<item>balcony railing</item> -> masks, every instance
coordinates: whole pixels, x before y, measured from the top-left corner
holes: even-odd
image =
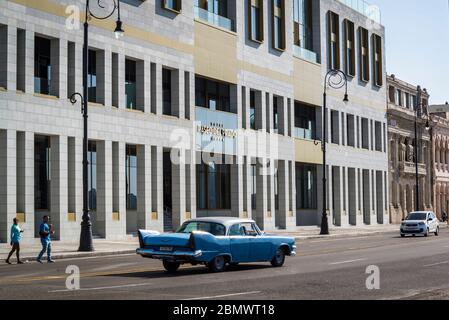
[[[294,45],[293,48],[293,54],[298,57],[315,63],[319,63],[318,59],[318,55],[314,52],[312,51],[296,45]]]
[[[338,0],[341,2],[360,13],[376,22],[380,24],[381,22],[381,12],[379,7],[374,5],[372,5],[363,0]]]
[[[234,21],[226,17],[221,16],[212,12],[206,10],[197,6],[194,7],[195,18],[204,21],[208,23],[230,31],[235,31],[234,26]]]
[[[310,140],[314,140],[315,138],[315,136],[312,130],[308,129],[301,128],[295,127],[293,133],[294,137],[300,139]]]
[[[404,162],[400,163],[400,170],[407,174],[416,174],[416,168],[415,163],[411,162]],[[421,175],[426,175],[427,173],[427,166],[424,164],[418,164],[418,174]]]

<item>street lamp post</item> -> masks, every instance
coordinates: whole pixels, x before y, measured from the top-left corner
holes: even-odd
[[[325,78],[323,96],[323,120],[322,124],[323,128],[322,141],[323,165],[323,178],[322,182],[323,198],[323,208],[321,226],[321,235],[329,235],[329,229],[327,211],[327,189],[326,185],[327,181],[326,174],[326,146],[327,124],[327,111],[326,107],[327,101],[327,88],[340,89],[345,87],[345,94],[343,100],[345,103],[349,101],[348,97],[347,84],[347,76],[343,71],[339,70],[332,69],[327,72]]]
[[[95,251],[94,250],[92,239],[92,224],[90,219],[88,199],[88,116],[88,33],[89,21],[91,17],[101,20],[107,19],[113,15],[117,9],[118,13],[118,17],[116,23],[116,27],[114,31],[116,38],[118,38],[123,35],[122,23],[120,19],[120,0],[112,0],[113,9],[107,16],[98,16],[92,13],[90,9],[89,0],[86,0],[85,19],[83,27],[84,27],[83,60],[83,93],[74,92],[70,98],[71,103],[73,104],[77,103],[76,96],[81,97],[81,108],[83,116],[83,200],[83,213],[81,227],[80,242],[78,251],[85,252]],[[97,0],[98,6],[99,8],[104,9],[105,7],[102,2],[102,0]]]

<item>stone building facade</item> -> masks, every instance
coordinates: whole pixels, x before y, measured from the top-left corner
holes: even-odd
[[[414,157],[415,153],[415,118],[418,95],[417,86],[409,84],[392,75],[387,77],[388,93],[388,127],[389,147],[390,191],[390,211],[392,223],[399,223],[410,212],[416,210],[416,169]],[[432,148],[431,133],[426,128],[428,121],[428,108],[429,95],[425,89],[422,92],[421,108],[418,112],[423,116],[418,121],[418,147],[419,197],[420,210],[433,210],[433,191]]]
[[[385,100],[386,96],[384,30],[378,14],[374,17],[354,0],[351,7],[341,0],[244,0],[199,1],[120,0],[121,18],[126,35],[118,40],[113,36],[115,14],[108,20],[91,19],[89,33],[89,201],[94,235],[108,239],[122,239],[133,235],[139,229],[172,230],[189,218],[216,215],[254,218],[263,230],[295,230],[298,226],[319,225],[323,205],[321,201],[322,156],[320,142],[324,75],[332,67],[350,70],[348,105],[341,102],[344,93],[335,91],[329,93],[329,160],[329,211],[334,226],[388,223],[388,166],[386,136]],[[0,242],[8,241],[10,224],[17,215],[28,231],[24,239],[31,242],[38,234],[38,225],[43,215],[50,215],[56,230],[55,239],[73,240],[78,238],[82,213],[82,148],[83,126],[79,102],[73,106],[68,99],[72,93],[82,91],[82,25],[71,18],[79,7],[82,20],[85,0],[5,0],[0,5]],[[98,6],[92,10],[101,16]],[[182,161],[172,161],[180,154]]]

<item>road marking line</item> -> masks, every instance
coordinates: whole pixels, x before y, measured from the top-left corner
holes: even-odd
[[[69,292],[86,291],[102,290],[113,289],[126,288],[133,287],[137,287],[151,285],[151,283],[144,283],[142,284],[134,284],[115,286],[102,287],[90,288],[83,288],[75,290],[64,289],[62,290],[53,290],[47,292],[51,293]]]
[[[215,296],[201,297],[196,298],[182,299],[183,300],[189,301],[194,300],[200,300],[211,299],[228,297],[246,295],[248,295],[261,293],[261,291],[254,291],[250,292],[236,293],[231,294],[219,295]]]
[[[367,260],[368,259],[363,258],[362,259],[358,259],[345,261],[330,263],[330,265],[336,265],[347,264],[351,263],[356,262]]]
[[[424,267],[429,267],[441,265],[445,264],[449,264],[449,261],[445,261],[441,262],[432,264],[424,265]]]

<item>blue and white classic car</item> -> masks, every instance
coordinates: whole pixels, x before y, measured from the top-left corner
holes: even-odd
[[[204,264],[213,272],[223,272],[227,264],[234,266],[240,263],[257,262],[270,262],[275,267],[282,267],[286,256],[296,256],[295,238],[270,235],[260,231],[254,220],[221,217],[215,218],[200,218],[187,221],[174,233],[159,234],[159,232],[138,230],[140,247],[135,251],[143,257],[162,260],[165,269],[169,272],[176,272],[182,263],[195,265]]]

